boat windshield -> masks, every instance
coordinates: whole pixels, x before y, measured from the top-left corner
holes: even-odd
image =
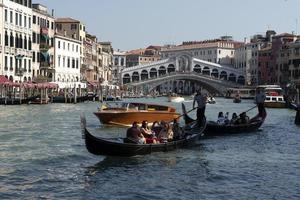
[[[108,102],[110,103],[106,103],[105,106],[107,108],[127,108],[128,104],[129,103],[119,102]]]

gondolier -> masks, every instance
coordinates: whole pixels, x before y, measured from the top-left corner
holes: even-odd
[[[205,116],[206,101],[206,95],[205,97],[202,93],[201,95],[201,90],[199,89],[196,94],[194,98],[193,104],[193,108],[195,108],[195,103],[197,102],[198,107],[197,108],[197,120],[198,124],[200,124],[201,125]]]
[[[261,89],[260,88],[257,92],[257,94],[255,98],[256,103],[258,107],[259,112],[260,116],[263,112],[264,108],[264,104],[266,97],[266,96],[263,90]]]

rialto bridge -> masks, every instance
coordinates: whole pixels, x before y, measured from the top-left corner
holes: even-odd
[[[157,90],[160,92],[173,92],[181,94],[189,94],[194,93],[197,88],[204,88],[209,91],[212,92],[224,93],[227,88],[232,87],[239,87],[245,84],[245,78],[244,73],[236,69],[218,64],[209,62],[195,58],[188,54],[182,54],[177,56],[144,65],[135,66],[123,69],[121,75],[123,86],[129,87],[133,87],[138,90],[142,90],[145,92],[149,92],[153,90]]]

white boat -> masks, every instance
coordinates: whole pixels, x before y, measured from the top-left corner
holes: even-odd
[[[170,96],[169,98],[168,96],[168,101],[171,102],[180,103],[178,102],[183,102],[185,100],[184,97],[176,96]]]
[[[256,88],[258,89],[264,89],[266,95],[266,99],[264,103],[265,107],[272,108],[286,108],[286,102],[284,99],[283,93],[283,89],[280,86],[276,85],[261,85]]]
[[[227,91],[226,95],[224,95],[228,98],[234,98],[238,95],[240,98],[241,99],[254,99],[255,97],[255,93],[256,93],[254,88],[229,88]]]

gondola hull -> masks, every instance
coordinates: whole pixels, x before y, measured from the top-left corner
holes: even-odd
[[[215,122],[208,122],[205,130],[204,133],[206,136],[215,135],[219,135],[234,134],[238,133],[251,132],[255,131],[263,124],[263,120],[258,120],[247,124],[242,124],[234,125],[230,124],[226,125],[220,125]]]
[[[267,115],[265,108],[263,107],[259,113],[254,117],[252,119],[251,118],[249,123],[245,124],[232,124],[222,125],[218,124],[215,122],[211,121],[207,122],[206,129],[205,127],[204,134],[206,136],[223,135],[232,134],[243,133],[247,132],[251,132],[255,131],[260,128],[264,121]],[[184,119],[186,123],[189,123],[195,121],[191,118],[186,114],[184,114]]]
[[[203,132],[205,128],[206,122],[200,127],[195,127],[186,132],[186,137],[183,139],[164,143],[154,144],[138,144],[124,143],[122,138],[116,139],[99,138],[92,135],[86,126],[84,122],[82,128],[82,132],[86,147],[89,152],[96,155],[119,156],[130,156],[143,155],[150,154],[156,152],[164,152],[171,151],[176,149],[185,147],[189,145],[198,140],[200,136]]]

